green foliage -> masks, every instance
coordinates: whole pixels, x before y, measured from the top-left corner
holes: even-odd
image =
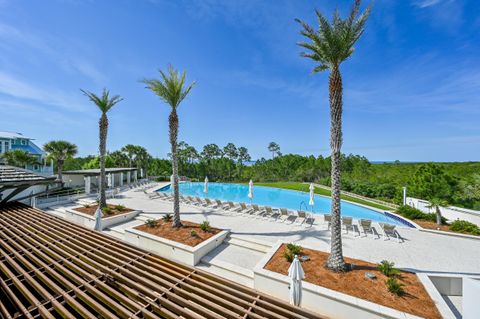
[[[171,222],[173,217],[172,216],[172,215],[168,213],[162,217],[163,221],[167,222]]]
[[[300,255],[302,254],[303,248],[299,245],[293,243],[289,243],[286,245],[286,249],[283,255],[285,259],[289,262],[292,262],[294,258],[295,255]]]
[[[145,225],[146,225],[150,228],[154,228],[158,226],[158,220],[154,219],[148,219],[145,221]]]
[[[427,221],[436,222],[436,214],[430,214],[424,213],[421,211],[413,207],[406,205],[401,205],[396,211],[396,213],[402,216],[411,220],[423,220]],[[447,224],[447,222],[446,218],[442,217],[442,224]]]
[[[450,226],[449,227],[450,230],[456,232],[463,233],[480,236],[480,229],[477,225],[467,221],[461,220],[457,220],[453,222],[452,222]]]
[[[100,161],[99,157],[93,157],[87,162],[83,164],[81,169],[96,169],[100,168]],[[107,168],[111,168],[116,167],[116,165],[112,158],[108,154],[105,158],[105,167]]]
[[[195,230],[191,230],[191,233],[190,233],[192,237],[197,237],[198,235],[196,231]]]
[[[6,152],[1,155],[1,158],[3,158],[7,164],[13,166],[22,167],[22,168],[28,165],[40,164],[39,163],[39,159],[35,156],[23,150],[17,149],[13,149],[15,150],[10,150]]]
[[[125,210],[125,206],[120,204],[115,205],[114,207],[116,210],[121,212],[121,211]]]
[[[457,184],[456,180],[446,173],[444,169],[439,164],[428,163],[420,166],[412,177],[412,178],[408,185],[409,192],[414,196],[425,199],[432,199],[434,198],[447,200],[451,199],[452,190],[456,189]]]
[[[86,208],[90,208],[91,207],[90,204],[84,204],[83,207]]]
[[[390,262],[386,260],[382,260],[377,266],[378,270],[388,277],[392,277],[397,275],[401,272],[396,268],[394,266],[394,262]]]
[[[405,286],[395,277],[391,277],[387,279],[386,284],[388,291],[398,296],[402,296],[405,292],[403,287]]]
[[[102,212],[107,216],[112,214],[112,210],[111,208],[107,206],[107,207],[102,208]]]
[[[205,221],[200,224],[200,229],[205,232],[206,232],[210,231],[211,227],[209,222],[207,221]]]
[[[104,88],[101,95],[97,95],[91,92],[81,89],[82,93],[89,98],[89,100],[95,104],[103,114],[105,114],[116,104],[123,100],[119,95],[115,95],[111,98],[110,95],[109,90],[105,89]]]
[[[78,151],[76,145],[67,141],[61,140],[51,141],[43,145],[43,149],[48,153],[48,158],[58,162],[59,161],[63,161],[76,155]]]

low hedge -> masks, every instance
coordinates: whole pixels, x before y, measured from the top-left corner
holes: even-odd
[[[436,214],[434,213],[425,213],[413,207],[406,205],[404,205],[399,207],[396,211],[396,213],[406,218],[413,220],[425,220],[427,221],[436,222]],[[442,224],[447,224],[447,222],[446,218],[442,217]]]
[[[456,232],[463,233],[480,236],[480,227],[470,222],[462,220],[457,220],[453,222],[452,222],[449,227],[450,230]]]

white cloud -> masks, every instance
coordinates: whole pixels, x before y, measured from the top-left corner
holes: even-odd
[[[444,0],[420,0],[422,1],[417,1],[416,0],[415,5],[421,8],[425,8],[433,6],[438,4],[442,2]]]
[[[80,103],[75,96],[63,92],[59,90],[36,86],[9,74],[0,71],[0,93],[7,96],[15,98],[24,99],[65,109],[73,111],[82,111],[85,107]],[[77,96],[81,96],[79,92]]]

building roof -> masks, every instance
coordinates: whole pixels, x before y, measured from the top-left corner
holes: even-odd
[[[29,139],[31,140],[32,138],[27,137],[20,133],[4,131],[0,131],[0,138],[15,139]]]
[[[55,176],[48,177],[34,173],[34,172],[20,168],[6,165],[0,165],[0,186],[11,185],[15,185],[36,184],[45,182],[49,182],[55,179]]]
[[[320,318],[318,315],[238,284],[194,268],[169,261],[98,232],[92,231],[41,211],[19,203],[10,203],[0,211],[0,275],[0,317],[19,319],[24,318],[128,318],[252,318],[257,319]]]
[[[30,145],[19,145],[17,144],[11,145],[11,149],[13,150],[18,149],[25,151],[31,154],[40,155],[46,154],[45,153],[45,152],[33,143],[30,143]]]
[[[99,175],[100,173],[100,169],[86,169],[84,170],[75,170],[65,171],[64,170],[63,175],[88,175],[86,176]],[[132,171],[139,170],[136,168],[105,168],[106,174],[113,173],[118,173]]]

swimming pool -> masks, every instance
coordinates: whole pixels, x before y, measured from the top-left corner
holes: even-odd
[[[296,210],[301,209],[311,211],[311,206],[304,207],[303,201],[308,206],[309,198],[309,193],[262,186],[254,186],[254,196],[251,202],[255,204],[264,205],[280,208],[286,208]],[[203,193],[204,184],[197,182],[185,182],[180,184],[179,188],[180,194],[188,196],[206,197],[226,201],[251,203],[248,197],[248,185],[237,184],[209,183],[208,194]],[[357,205],[342,201],[341,206],[342,212],[342,216],[349,216],[358,219],[368,219],[379,222],[402,225],[402,223],[379,212]],[[330,213],[331,199],[320,195],[315,195],[315,204],[313,208],[313,213],[318,214],[325,214]],[[170,184],[158,190],[160,192],[171,192]]]

